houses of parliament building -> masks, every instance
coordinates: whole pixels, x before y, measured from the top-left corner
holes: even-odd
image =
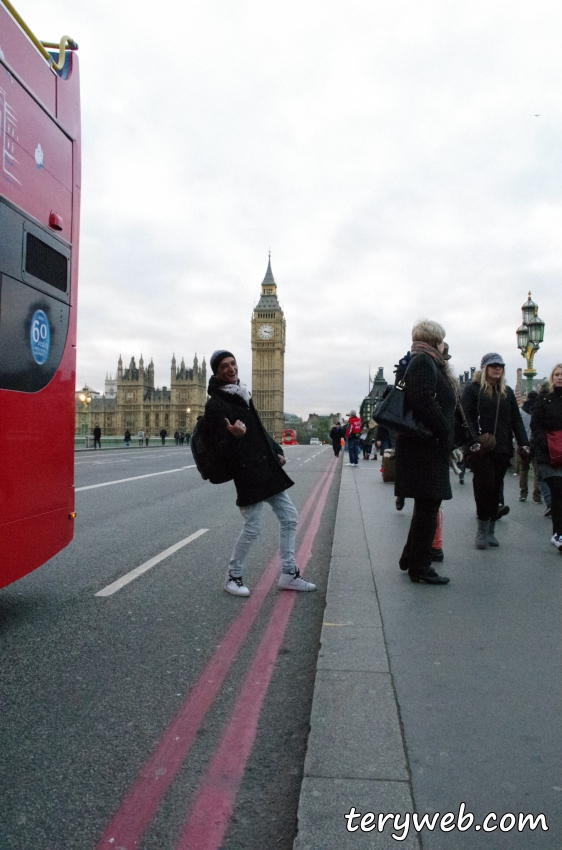
[[[176,357],[172,356],[169,387],[155,388],[153,360],[146,367],[142,355],[137,365],[133,356],[125,369],[119,356],[116,378],[106,377],[104,395],[99,395],[86,387],[76,393],[75,422],[75,435],[93,434],[93,428],[98,424],[104,436],[122,436],[127,429],[134,436],[141,430],[156,437],[163,428],[171,435],[176,431],[192,432],[198,417],[202,415],[207,397],[207,370],[204,358],[200,366],[196,354],[192,366],[187,368],[183,358],[178,367]],[[253,311],[251,323],[252,373],[252,394],[254,403],[265,427],[272,436],[280,441],[283,427],[285,329],[285,319],[277,297],[277,286],[274,279],[269,258],[266,274],[261,286],[261,296]]]

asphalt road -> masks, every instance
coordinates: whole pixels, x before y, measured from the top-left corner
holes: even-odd
[[[336,508],[340,468],[329,447],[289,447],[287,470],[297,485],[289,491],[301,515],[297,548],[307,578],[318,584],[317,593],[285,594],[276,590],[278,525],[271,511],[265,511],[263,534],[248,558],[246,581],[253,592],[249,600],[231,597],[222,590],[226,564],[241,524],[232,484],[213,486],[201,480],[186,447],[76,454],[77,515],[74,542],[44,566],[0,592],[2,632],[2,809],[0,835],[1,850],[92,850],[98,848],[155,850],[291,848],[294,836]],[[96,595],[133,570],[154,560],[181,542],[181,546],[109,596]]]

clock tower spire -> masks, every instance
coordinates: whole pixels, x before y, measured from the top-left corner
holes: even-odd
[[[280,442],[284,425],[283,411],[284,407],[284,384],[285,318],[277,297],[277,287],[271,267],[271,252],[269,254],[267,271],[261,286],[261,296],[253,312],[251,324],[252,370],[252,394],[254,404],[266,429],[276,440]]]

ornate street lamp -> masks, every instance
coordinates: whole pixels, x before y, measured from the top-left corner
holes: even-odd
[[[531,298],[531,292],[529,292],[527,301],[522,307],[523,324],[516,330],[517,341],[517,345],[521,352],[522,356],[526,359],[527,367],[523,372],[527,381],[527,394],[532,390],[533,384],[533,380],[537,373],[533,366],[533,361],[535,354],[544,338],[545,323],[538,316],[538,305],[533,302]]]

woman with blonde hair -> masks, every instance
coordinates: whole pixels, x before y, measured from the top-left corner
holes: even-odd
[[[473,381],[466,386],[462,399],[462,405],[471,433],[478,436],[471,452],[467,457],[467,464],[473,473],[473,485],[477,511],[478,527],[475,544],[477,549],[485,549],[489,546],[496,547],[500,545],[495,535],[495,528],[502,484],[513,453],[512,440],[513,434],[525,457],[530,457],[529,441],[521,417],[513,390],[506,385],[504,375],[505,362],[498,353],[488,353],[481,360],[481,371],[474,374]]]
[[[531,443],[538,466],[541,479],[549,485],[551,496],[551,512],[553,531],[551,541],[562,555],[562,457],[557,456],[556,440],[559,446],[558,451],[562,451],[562,363],[554,365],[550,378],[550,393],[539,396],[532,411],[531,422]]]
[[[457,399],[455,381],[443,356],[445,331],[440,324],[428,320],[415,323],[412,334],[411,358],[404,376],[405,388],[405,405],[431,434],[425,439],[404,434],[398,434],[396,445],[395,496],[402,501],[406,498],[414,498],[414,509],[407,541],[400,559],[400,569],[407,570],[411,581],[432,584],[446,584],[450,579],[437,574],[431,565],[432,555],[431,549],[436,529],[437,516],[442,500],[452,499],[449,477],[449,455],[453,445],[454,422]]]

